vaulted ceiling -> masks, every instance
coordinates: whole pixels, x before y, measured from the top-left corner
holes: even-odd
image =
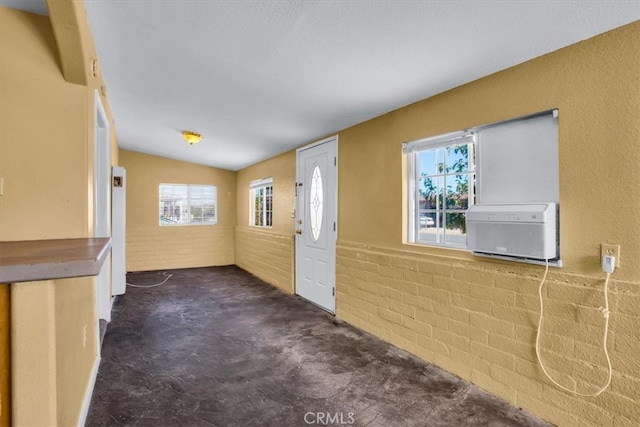
[[[589,0],[525,1],[466,0],[456,1],[309,0],[249,1],[186,0],[124,1],[84,0],[114,116],[119,144],[123,148],[233,170],[239,169],[360,122],[636,20],[640,19],[640,0],[626,1]],[[0,0],[0,3],[45,14],[44,0]],[[199,144],[190,146],[182,139],[181,131],[190,129],[205,136]]]

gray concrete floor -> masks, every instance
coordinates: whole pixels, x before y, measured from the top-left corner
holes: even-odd
[[[114,306],[113,319],[106,332],[100,369],[87,422],[87,426],[147,425],[162,426],[280,426],[330,425],[381,426],[544,426],[548,424],[462,380],[337,319],[300,298],[280,291],[236,267],[217,267],[168,271],[174,275],[162,286],[144,289],[130,287]],[[165,279],[161,271],[128,274],[128,282],[142,285],[158,283]]]

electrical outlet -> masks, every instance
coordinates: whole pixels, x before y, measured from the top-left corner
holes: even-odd
[[[605,256],[614,256],[616,261],[616,267],[619,268],[620,266],[620,245],[614,244],[607,244],[603,243],[602,245],[601,243],[601,259]]]
[[[86,347],[87,343],[87,325],[85,324],[83,328],[83,348]]]

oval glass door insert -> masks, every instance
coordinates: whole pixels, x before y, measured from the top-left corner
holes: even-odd
[[[310,223],[311,235],[314,242],[317,242],[319,238],[322,225],[323,209],[323,189],[321,172],[318,164],[315,164],[312,171],[311,177],[309,210],[310,214]]]

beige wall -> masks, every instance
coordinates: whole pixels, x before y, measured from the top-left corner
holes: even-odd
[[[4,177],[4,196],[0,197],[0,241],[82,237],[90,237],[93,231],[93,124],[94,90],[102,86],[101,78],[90,78],[87,87],[65,82],[61,72],[58,50],[49,17],[42,16],[0,7],[0,177]],[[17,321],[12,327],[20,331],[27,331],[30,342],[24,341],[26,336],[17,336],[13,350],[20,355],[21,366],[44,366],[53,360],[54,365],[46,365],[48,374],[58,380],[52,384],[58,393],[48,396],[56,411],[38,411],[17,393],[14,402],[15,422],[19,424],[25,415],[31,423],[69,425],[78,421],[96,357],[95,278],[85,278],[42,283],[42,295],[49,295],[46,300],[37,299],[38,292],[24,293],[24,297],[14,298],[12,302]],[[77,16],[85,49],[95,54],[84,9],[80,8]],[[31,375],[19,383],[20,389],[28,395],[31,390],[51,386],[44,379]],[[50,315],[44,325],[38,317],[22,315],[42,303]],[[38,342],[51,343],[48,355],[28,350],[32,344]],[[114,164],[117,160],[115,136],[110,139]],[[109,116],[108,104],[105,97],[104,102]]]
[[[636,356],[640,315],[640,247],[640,198],[635,196],[640,185],[640,113],[640,22],[635,23],[498,73],[345,130],[339,133],[339,235],[337,253],[337,316],[466,379],[558,425],[632,425],[640,410],[640,359]],[[569,387],[573,385],[568,375],[576,378],[578,390],[588,394],[606,381],[606,367],[601,348],[603,319],[597,308],[601,306],[604,277],[599,264],[599,243],[608,242],[622,244],[621,268],[615,272],[611,281],[611,317],[609,349],[615,371],[611,387],[598,398],[576,398],[557,389],[544,378],[535,358],[534,343],[538,312],[537,287],[544,268],[472,257],[468,252],[403,244],[403,170],[401,148],[403,142],[552,109],[559,108],[561,253],[565,268],[550,270],[545,292],[547,304],[542,354],[552,372]],[[248,217],[248,205],[241,194],[249,180],[271,175],[291,171],[280,185],[293,189],[295,154],[289,151],[279,161],[269,160],[238,172],[238,231],[236,235],[236,261],[246,256],[244,247],[257,246],[263,234],[245,232],[240,226]],[[273,256],[268,262],[243,265],[252,273],[264,278],[275,273]],[[287,192],[273,201],[279,216],[289,215],[294,196]],[[292,224],[280,231],[283,238],[291,237]]]
[[[127,169],[127,215],[126,219],[127,271],[138,271],[209,266],[234,264],[234,256],[235,192],[235,172],[228,171],[130,151],[120,150],[120,165]],[[159,187],[160,183],[198,184],[217,185],[218,221],[216,225],[159,226]],[[185,149],[189,148],[185,143]]]
[[[295,151],[290,151],[238,172],[237,176],[236,199],[237,207],[235,241],[236,253],[235,264],[268,282],[288,292],[294,292],[293,267],[293,236],[295,199],[294,194],[295,170]],[[251,204],[250,185],[251,181],[269,177],[273,177],[273,227],[260,227],[250,226],[250,208]]]

